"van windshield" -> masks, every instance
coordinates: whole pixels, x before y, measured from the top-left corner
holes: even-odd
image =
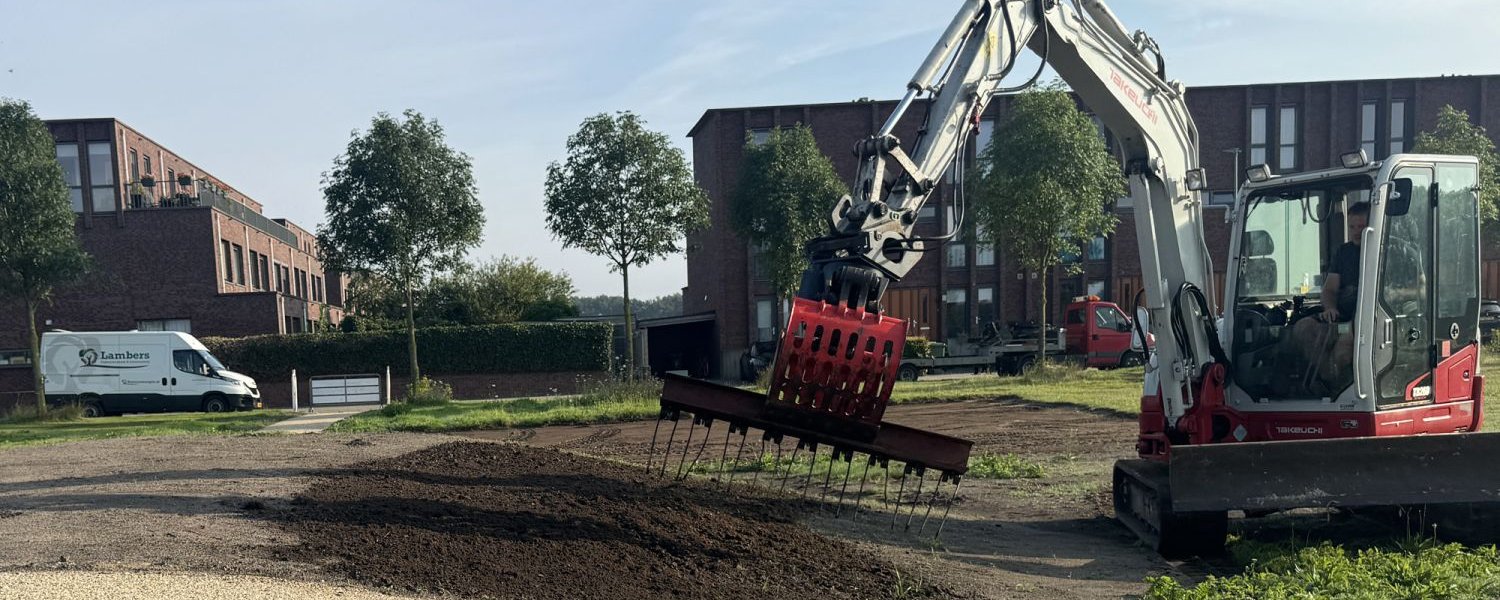
[[[224,365],[208,352],[200,349],[198,352],[206,363],[216,371],[222,371],[227,370]]]

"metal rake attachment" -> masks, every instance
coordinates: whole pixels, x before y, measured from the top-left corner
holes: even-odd
[[[825,430],[818,429],[820,422],[805,415],[790,415],[756,392],[668,374],[664,381],[659,417],[651,444],[647,473],[680,480],[696,473],[712,477],[724,485],[732,485],[737,476],[748,474],[747,485],[760,485],[760,475],[767,474],[766,487],[807,500],[814,500],[840,517],[844,511],[856,462],[864,464],[853,493],[853,512],[885,505],[892,511],[891,527],[917,528],[924,533],[936,504],[944,504],[935,536],[940,534],[966,469],[973,442],[890,423],[880,423],[852,437],[841,423],[833,423]],[[879,498],[866,505],[866,486],[872,482],[871,467],[883,470],[874,474],[881,488]],[[758,453],[746,460],[746,448],[753,430],[760,430]],[[659,464],[656,460],[657,448],[665,421],[672,421]],[[678,440],[680,422],[685,418],[691,419],[683,442]],[[937,472],[936,484],[926,485],[928,471]],[[726,433],[718,437],[716,427],[722,427]],[[836,499],[830,506],[828,496],[836,494]],[[674,451],[681,453],[673,466]],[[841,470],[842,480],[833,480]],[[924,517],[915,519],[920,509]]]

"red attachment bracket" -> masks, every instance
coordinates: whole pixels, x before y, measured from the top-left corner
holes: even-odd
[[[774,364],[768,396],[772,405],[809,413],[825,415],[864,425],[879,425],[892,391],[905,342],[907,323],[900,319],[867,312],[863,309],[798,298],[794,300],[789,323]]]

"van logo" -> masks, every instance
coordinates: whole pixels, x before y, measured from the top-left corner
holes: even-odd
[[[90,348],[86,348],[79,351],[79,358],[83,366],[98,368],[125,369],[143,368],[149,364],[150,356],[148,352],[119,351],[113,352],[103,352]]]

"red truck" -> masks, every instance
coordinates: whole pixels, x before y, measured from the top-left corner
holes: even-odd
[[[1064,328],[1051,329],[1043,342],[1049,357],[1099,368],[1127,367],[1143,364],[1145,357],[1134,331],[1132,321],[1119,306],[1095,296],[1079,296],[1064,309]],[[1004,336],[992,335],[968,345],[959,355],[948,354],[946,346],[938,344],[934,358],[903,357],[898,376],[902,381],[914,381],[924,374],[950,371],[969,370],[976,372],[993,367],[997,373],[1004,375],[1018,374],[1035,362],[1038,335]]]

